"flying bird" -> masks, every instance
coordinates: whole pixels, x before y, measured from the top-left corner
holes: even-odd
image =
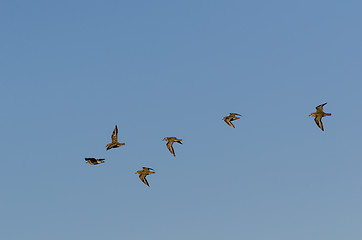
[[[324,129],[322,121],[322,117],[329,116],[333,115],[330,113],[325,113],[323,110],[323,106],[327,104],[328,103],[323,103],[325,104],[318,105],[316,108],[316,112],[314,113],[312,113],[308,116],[312,116],[315,117],[314,119],[318,127],[323,131],[324,131]]]
[[[232,120],[233,121],[241,118],[236,116],[241,116],[240,114],[236,113],[230,113],[229,116],[225,116],[223,119],[228,125],[234,128],[236,127],[232,124]]]
[[[166,145],[169,150],[174,157],[175,155],[174,149],[173,147],[173,143],[176,142],[180,144],[182,144],[182,139],[178,139],[175,137],[166,137],[162,140],[165,141],[167,141]]]
[[[101,163],[105,163],[104,162],[105,159],[90,158],[85,158],[85,162],[86,160],[89,164],[94,165],[96,165]]]
[[[112,141],[112,142],[106,145],[107,149],[105,150],[108,150],[112,148],[117,148],[123,145],[125,145],[125,143],[119,143],[118,140],[118,129],[116,124],[115,127],[115,128],[113,132],[111,137]]]
[[[142,167],[144,168],[141,170],[139,170],[135,173],[140,175],[139,176],[139,177],[141,181],[149,187],[150,187],[148,182],[146,178],[147,175],[151,174],[155,174],[156,173],[149,170],[154,170],[154,169],[146,167]]]

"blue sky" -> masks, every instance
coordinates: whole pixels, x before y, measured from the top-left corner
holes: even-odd
[[[135,240],[142,239],[178,239],[318,240],[361,239],[362,206],[361,141],[362,39],[361,1],[208,1],[1,1],[0,6],[0,66],[0,97],[2,109],[0,131],[2,162],[0,169],[0,223],[2,227],[0,238],[8,240],[119,239]],[[320,103],[329,102],[323,109],[333,115],[323,119],[325,132],[321,132],[309,115]],[[119,130],[119,141],[127,143],[122,148],[104,151],[116,123]],[[148,177],[151,188],[146,187],[134,173],[143,166],[152,167],[157,173]],[[175,144],[176,159],[169,153],[162,139],[167,136],[183,138],[183,145]],[[221,119],[230,112],[238,112],[244,116],[235,123],[235,129],[226,125]],[[107,158],[104,164],[93,166],[85,163],[84,157]]]

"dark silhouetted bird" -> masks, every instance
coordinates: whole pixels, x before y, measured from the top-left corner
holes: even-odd
[[[166,145],[169,150],[174,157],[175,155],[175,153],[173,147],[173,143],[176,142],[180,144],[182,144],[182,139],[178,139],[175,137],[166,137],[162,140],[165,141],[167,141],[167,144]]]
[[[241,116],[240,114],[236,113],[230,113],[229,116],[225,116],[223,119],[228,125],[234,128],[236,127],[232,124],[232,120],[233,121],[241,118],[236,116]]]
[[[117,148],[123,145],[125,145],[125,143],[119,143],[118,140],[118,129],[116,124],[115,127],[115,128],[113,132],[111,137],[112,141],[112,142],[106,145],[107,149],[105,150],[108,150],[112,148]]]
[[[101,163],[105,163],[104,162],[105,159],[90,158],[85,158],[85,159],[88,163],[92,165],[96,165]]]
[[[135,173],[140,175],[139,176],[139,177],[143,183],[147,185],[149,187],[150,187],[148,182],[146,178],[147,175],[151,174],[155,174],[156,173],[149,170],[153,170],[155,169],[145,167],[144,166],[142,170],[139,170]]]
[[[323,131],[324,131],[324,129],[322,121],[322,117],[329,116],[333,115],[330,113],[325,113],[323,110],[323,106],[327,104],[328,103],[323,103],[325,104],[318,105],[316,108],[316,112],[314,113],[312,113],[308,116],[312,116],[315,117],[314,119],[318,127]]]

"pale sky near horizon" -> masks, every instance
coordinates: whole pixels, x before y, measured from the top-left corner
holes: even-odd
[[[0,169],[0,240],[60,240],[69,239],[146,240],[225,239],[270,240],[362,240],[362,147],[362,128],[359,122],[362,117],[362,48],[362,1],[188,1],[43,1],[3,0],[0,4],[0,82],[0,99],[2,107],[0,134],[2,163]],[[323,109],[333,115],[323,118],[325,132],[321,131],[308,115],[324,102],[329,102]],[[116,123],[118,125],[120,142],[125,142],[126,146],[104,151]],[[176,157],[171,156],[162,139],[168,135],[184,139],[182,145],[174,144]],[[150,187],[145,186],[134,173],[145,166],[155,169],[156,174],[147,177]],[[234,122],[235,130],[221,120],[231,112],[240,113],[244,117]],[[84,157],[106,158],[104,164],[93,166],[85,163]]]

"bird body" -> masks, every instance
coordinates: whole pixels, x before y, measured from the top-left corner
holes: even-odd
[[[325,113],[323,110],[323,106],[327,104],[328,103],[323,103],[325,104],[318,105],[316,108],[316,112],[310,114],[309,116],[311,116],[315,117],[314,119],[318,127],[323,131],[324,131],[324,129],[322,121],[322,117],[329,116],[333,115],[330,113]]]
[[[233,121],[241,118],[236,116],[241,116],[240,114],[236,113],[230,113],[229,116],[225,116],[223,119],[228,125],[234,128],[236,127],[232,124],[232,120]]]
[[[144,168],[141,170],[139,170],[135,173],[140,175],[139,176],[139,177],[141,181],[149,187],[150,187],[148,182],[146,178],[147,175],[151,174],[155,174],[156,173],[149,170],[154,170],[154,169],[146,167],[142,167]]]
[[[85,161],[89,162],[88,163],[92,165],[96,165],[101,163],[105,163],[104,162],[105,159],[88,158],[85,158]]]
[[[106,145],[107,148],[105,149],[108,150],[113,148],[117,148],[123,145],[125,145],[125,143],[119,143],[118,140],[118,128],[116,124],[115,127],[115,128],[113,132],[111,137],[112,141],[112,142]]]
[[[174,157],[175,155],[175,153],[173,147],[173,143],[176,142],[180,144],[182,144],[182,139],[179,139],[175,137],[166,137],[162,140],[165,141],[167,141],[166,145],[169,150]]]

